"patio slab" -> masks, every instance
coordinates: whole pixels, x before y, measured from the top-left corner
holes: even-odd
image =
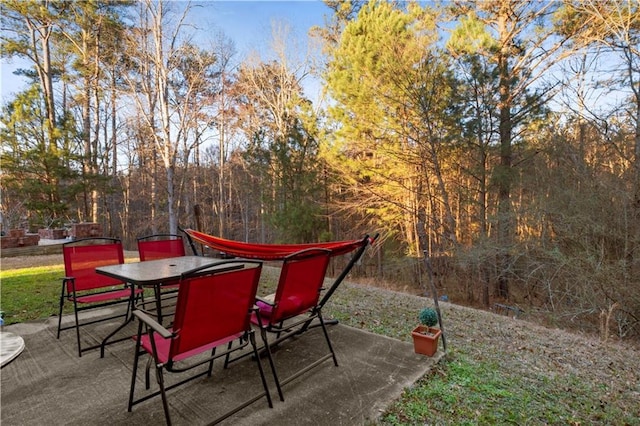
[[[1,370],[1,422],[3,426],[18,425],[144,425],[165,423],[160,397],[135,405],[131,413],[126,411],[134,352],[133,340],[107,346],[105,358],[100,359],[98,350],[88,352],[78,358],[74,331],[64,331],[59,341],[56,337],[57,318],[53,317],[46,322],[15,324],[4,329],[24,338],[25,346],[24,352]],[[415,354],[411,344],[339,324],[328,327],[339,364],[338,368],[329,360],[284,386],[284,403],[278,399],[273,382],[269,381],[275,408],[269,409],[264,398],[222,422],[231,425],[362,425],[377,418],[401,392],[425,374],[444,355],[440,352],[431,358]],[[224,370],[219,360],[211,378],[199,378],[168,393],[169,407],[174,425],[207,425],[230,407],[262,390],[254,361],[247,357]],[[274,359],[280,378],[285,378],[305,365],[327,353],[326,344],[319,327],[301,336],[281,344],[275,352]],[[89,337],[104,333],[104,325],[93,328],[86,326],[84,332]],[[135,394],[145,389],[140,374]],[[132,323],[123,332],[133,334],[136,326]],[[270,372],[265,358],[263,365],[268,376]],[[166,374],[171,379],[178,375]]]

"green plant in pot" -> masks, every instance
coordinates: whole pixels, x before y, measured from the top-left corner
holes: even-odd
[[[415,352],[429,356],[433,356],[437,351],[439,338],[441,334],[441,330],[435,327],[438,323],[438,315],[434,308],[424,308],[419,313],[418,317],[420,324],[412,332],[412,336],[414,344],[414,348]]]

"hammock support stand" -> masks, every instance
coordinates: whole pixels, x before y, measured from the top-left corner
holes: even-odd
[[[188,237],[192,250],[197,253],[194,241],[225,254],[243,258],[275,261],[282,260],[286,257],[301,250],[312,248],[324,248],[331,251],[331,257],[355,252],[347,264],[336,278],[312,312],[314,314],[323,308],[353,268],[361,259],[368,246],[373,244],[378,237],[379,233],[372,237],[365,235],[362,239],[328,242],[297,244],[262,244],[246,243],[217,237],[191,229],[181,229]],[[311,327],[312,317],[293,333],[282,336],[275,341],[274,345],[294,335],[303,333]],[[337,324],[338,320],[326,320],[324,324]]]

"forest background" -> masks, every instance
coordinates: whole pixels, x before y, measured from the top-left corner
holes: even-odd
[[[496,302],[520,308],[533,319],[561,326],[637,339],[640,335],[640,15],[636,0],[569,0],[550,2],[513,0],[429,2],[327,1],[326,24],[309,29],[314,46],[302,46],[283,23],[274,23],[267,56],[257,53],[238,61],[234,41],[221,33],[210,34],[208,45],[194,40],[198,30],[189,19],[197,10],[195,3],[158,1],[36,1],[2,0],[1,55],[29,62],[29,67],[17,71],[30,84],[1,106],[1,228],[58,228],[85,221],[102,223],[106,235],[121,237],[132,248],[137,236],[192,226],[226,238],[255,242],[303,242],[358,238],[367,233],[382,235],[360,273],[370,279],[391,282],[408,292],[424,292],[430,279],[453,302],[491,308]],[[311,77],[320,82],[325,98],[309,99],[303,89]]]

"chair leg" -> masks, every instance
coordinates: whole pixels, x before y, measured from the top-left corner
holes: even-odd
[[[283,393],[281,387],[277,374],[273,360],[270,347],[267,336],[266,331],[263,327],[260,327],[261,332],[261,336],[268,358],[278,393],[281,401],[284,401]],[[259,356],[260,355],[256,354],[257,362],[259,362]]]
[[[269,408],[273,408],[273,405],[269,389],[267,384],[266,379],[260,358],[258,352],[256,342],[255,335],[252,331],[249,336],[250,342],[252,346],[253,352],[257,362],[262,383],[267,399]],[[282,398],[281,390],[279,389],[281,400]]]
[[[58,319],[59,318],[58,322],[57,339],[59,339],[60,335],[61,327],[62,315],[65,296],[65,284],[63,281],[61,294],[60,298],[59,311]]]
[[[136,378],[138,365],[140,354],[140,343],[142,331],[142,323],[140,323],[137,336],[135,348],[134,363],[133,365],[132,376],[130,391],[128,406],[128,412],[131,412],[132,410],[134,395]]]
[[[280,330],[284,330],[284,321],[281,321],[278,326],[278,329],[279,331],[276,333],[276,340],[277,340],[281,337],[282,331],[280,331]]]
[[[211,352],[211,359],[209,363],[209,369],[208,367],[207,377],[211,377],[212,375],[213,366],[214,362],[214,357],[216,350],[216,348],[214,347]]]
[[[156,364],[156,374],[157,380],[160,390],[163,406],[164,411],[167,424],[169,426],[171,425],[171,421],[170,417],[168,403],[164,383],[163,371],[163,366]]]
[[[150,355],[147,361],[145,369],[145,389],[148,390],[150,389],[150,369],[153,361],[153,357]]]
[[[82,355],[81,343],[80,338],[80,327],[78,315],[78,308],[77,303],[75,300],[75,294],[74,297],[74,308],[75,322],[76,336],[77,338],[78,354],[80,358]]]
[[[336,367],[338,366],[338,362],[328,334],[327,329],[320,311],[318,311],[318,317],[324,334],[325,338],[333,359],[334,363]]]
[[[230,352],[225,356],[224,369],[227,369],[230,361],[230,354],[231,354]],[[232,341],[228,343],[228,351],[230,351],[232,347],[233,343],[233,341]]]

